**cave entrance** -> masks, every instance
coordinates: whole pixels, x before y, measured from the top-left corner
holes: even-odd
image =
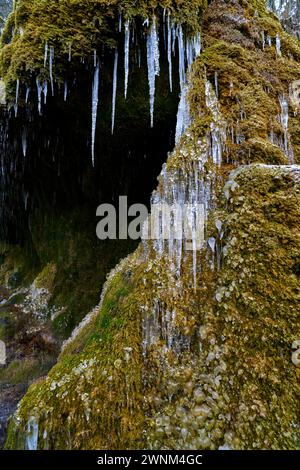
[[[99,241],[96,236],[96,208],[103,203],[111,203],[117,206],[120,196],[127,196],[128,204],[141,203],[149,207],[151,193],[157,184],[157,178],[169,152],[173,149],[175,141],[176,119],[179,101],[178,63],[173,58],[173,92],[170,93],[167,50],[163,47],[164,37],[160,31],[160,74],[156,79],[154,126],[150,126],[149,92],[146,44],[139,45],[140,56],[137,61],[137,50],[130,47],[128,91],[126,100],[124,94],[124,42],[120,43],[114,133],[111,133],[114,50],[100,49],[98,54],[101,65],[99,85],[94,167],[91,160],[91,142],[92,88],[94,71],[92,57],[88,64],[83,63],[66,73],[67,94],[65,85],[56,86],[55,95],[48,94],[47,103],[39,114],[37,108],[38,98],[34,81],[30,103],[22,110],[21,103],[18,118],[10,118],[8,133],[12,141],[6,144],[7,168],[11,168],[11,161],[16,162],[10,178],[15,182],[18,173],[18,184],[10,194],[11,185],[7,177],[7,195],[12,198],[14,210],[6,212],[14,217],[12,225],[22,221],[22,226],[18,233],[19,239],[29,246],[41,267],[53,261],[58,266],[52,301],[56,304],[69,307],[54,322],[66,337],[82,317],[98,302],[101,289],[107,274],[121,259],[134,250],[138,242],[130,240],[117,240]],[[24,139],[26,153],[24,157]]]

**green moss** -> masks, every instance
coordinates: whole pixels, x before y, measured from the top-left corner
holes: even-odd
[[[68,60],[69,48],[71,47],[74,64],[70,67],[76,68],[83,57],[91,61],[94,49],[98,49],[104,45],[110,48],[115,46],[117,39],[118,17],[120,13],[126,18],[142,20],[158,12],[162,13],[163,8],[169,8],[174,18],[179,21],[190,31],[198,30],[201,13],[207,4],[206,0],[191,0],[188,5],[183,0],[144,1],[123,0],[103,1],[92,0],[87,3],[77,0],[67,0],[63,2],[38,0],[30,1],[20,0],[6,23],[2,38],[2,46],[0,62],[1,74],[6,82],[8,97],[12,97],[16,79],[20,77],[23,82],[30,81],[33,72],[42,79],[49,78],[49,71],[44,68],[44,46],[46,42],[55,48],[55,75],[57,82],[64,80],[64,73],[69,67]]]
[[[128,267],[131,263],[127,259],[127,267],[121,270],[112,281],[111,287],[105,297],[96,322],[90,335],[83,334],[86,339],[84,344],[76,337],[76,355],[70,348],[64,352],[59,363],[53,369],[45,381],[31,386],[19,411],[21,421],[25,418],[24,433],[26,428],[26,414],[35,401],[33,414],[39,419],[41,431],[43,426],[48,432],[49,439],[46,443],[42,438],[39,444],[41,448],[45,446],[60,448],[72,447],[81,449],[96,448],[124,448],[130,448],[141,445],[142,437],[142,418],[140,411],[142,396],[142,386],[140,349],[139,322],[135,314],[137,300],[135,278]],[[51,414],[51,431],[48,426],[50,414]],[[60,414],[60,418],[55,419],[56,411]],[[57,435],[53,440],[52,432]],[[48,395],[48,386],[52,392]],[[61,418],[65,426],[63,430]]]
[[[44,268],[39,274],[35,280],[35,284],[37,288],[44,288],[51,292],[57,271],[56,265],[53,263],[48,263]]]
[[[53,358],[47,357],[42,358],[19,360],[17,359],[11,362],[7,368],[0,370],[0,383],[3,384],[10,383],[8,384],[16,385],[21,384],[26,386],[35,379],[36,379],[47,373],[49,369],[53,364]]]

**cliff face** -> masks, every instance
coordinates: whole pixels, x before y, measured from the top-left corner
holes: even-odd
[[[99,304],[65,342],[57,362],[46,378],[33,383],[20,403],[10,426],[6,448],[51,449],[118,449],[122,448],[221,449],[297,449],[300,445],[297,415],[299,399],[299,370],[292,346],[299,338],[299,201],[300,157],[298,97],[300,47],[297,39],[287,34],[276,17],[260,1],[198,2],[90,2],[84,9],[81,2],[48,2],[19,0],[15,13],[9,18],[3,38],[1,64],[8,100],[12,100],[17,121],[8,116],[8,126],[16,126],[14,136],[26,126],[29,112],[34,126],[39,125],[41,137],[26,127],[27,142],[39,142],[38,151],[27,152],[30,168],[49,163],[53,147],[47,140],[63,143],[63,151],[57,151],[53,170],[59,161],[65,176],[71,166],[70,135],[66,126],[59,135],[53,118],[61,108],[68,117],[74,109],[78,120],[86,101],[82,96],[87,78],[93,86],[90,127],[83,120],[83,138],[76,154],[76,175],[82,172],[84,183],[64,178],[68,189],[81,189],[78,201],[63,206],[66,213],[97,200],[99,193],[93,186],[96,177],[102,182],[101,201],[119,194],[120,186],[105,186],[106,173],[101,170],[105,161],[109,171],[121,164],[126,189],[132,188],[131,197],[147,198],[144,185],[150,186],[163,165],[151,202],[177,206],[191,205],[190,226],[200,204],[205,224],[204,239],[200,250],[187,250],[187,240],[197,247],[197,235],[193,229],[191,239],[177,240],[170,235],[163,240],[145,241],[110,273]],[[49,191],[32,193],[30,234],[44,225],[32,216],[46,207],[49,214]],[[124,62],[113,75],[112,83],[123,81],[122,90],[115,95],[117,105],[106,108],[105,91],[113,70],[124,55]],[[144,144],[134,138],[142,133],[150,139],[159,138],[159,146],[152,146],[148,172],[139,167]],[[134,149],[134,157],[124,163],[119,153],[121,136],[127,136],[128,149]],[[41,253],[50,253],[41,242],[31,236],[40,263],[46,263]],[[46,82],[53,95],[39,116]],[[62,202],[61,185],[54,179],[58,196],[54,206],[59,214]],[[127,245],[123,251],[116,241],[115,256],[133,248]],[[111,138],[114,111],[119,116]],[[7,190],[7,200],[13,205],[15,197]],[[26,165],[20,169],[20,182],[26,174]],[[54,245],[51,257],[55,258],[60,243]],[[26,95],[36,89],[26,108]],[[73,324],[81,317],[73,309]],[[15,233],[17,224],[13,219],[10,232]],[[13,173],[5,173],[4,187]],[[10,161],[11,150],[5,152],[6,163]],[[15,144],[13,158],[20,158]],[[138,177],[141,182],[137,190],[134,183]],[[51,122],[45,138],[45,124]],[[94,90],[101,104],[100,112]]]

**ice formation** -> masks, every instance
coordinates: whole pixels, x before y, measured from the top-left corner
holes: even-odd
[[[99,88],[100,65],[99,59],[97,59],[96,67],[95,67],[93,83],[92,92],[92,139],[91,143],[92,163],[94,167],[95,155],[95,150],[94,152],[95,144],[95,138],[97,119],[98,104]]]
[[[154,125],[154,112],[155,90],[155,86],[156,76],[158,76],[160,72],[159,57],[160,57],[159,50],[159,39],[157,30],[156,19],[157,18],[153,17],[151,27],[147,37],[147,53],[148,75],[149,90],[150,102],[150,117],[151,127],[155,126]]]
[[[128,19],[125,23],[125,32],[124,53],[124,61],[125,79],[124,90],[125,100],[127,97],[128,88],[129,70],[129,61],[130,41],[130,23]]]
[[[117,82],[118,62],[118,51],[116,48],[115,53],[114,62],[113,79],[113,83],[112,102],[112,112],[111,127],[111,131],[112,135],[114,133],[115,119],[116,99],[117,87]]]

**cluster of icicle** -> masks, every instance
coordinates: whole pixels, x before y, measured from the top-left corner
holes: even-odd
[[[262,44],[262,49],[264,50],[266,47],[267,46],[271,47],[272,45],[272,39],[268,34],[266,37],[264,30],[261,34]],[[275,38],[275,46],[277,55],[280,56],[282,55],[281,50],[281,39],[279,34],[277,33],[276,37]]]
[[[212,209],[215,177],[205,177],[204,166],[208,160],[212,161],[216,166],[220,166],[222,162],[222,152],[226,138],[225,126],[220,115],[216,94],[210,82],[206,81],[206,105],[212,115],[210,130],[204,139],[198,141],[198,151],[191,155],[191,150],[188,151],[191,162],[183,171],[181,168],[168,171],[164,164],[159,180],[160,184],[157,190],[152,194],[151,209],[155,215],[151,220],[152,233],[149,237],[149,221],[145,224],[144,239],[145,251],[150,247],[147,238],[152,237],[152,245],[158,257],[167,256],[171,270],[179,281],[180,279],[182,264],[187,256],[192,259],[192,276],[194,288],[197,284],[197,258],[200,249],[206,244],[211,251],[213,258],[216,251],[216,239],[205,240],[205,226],[208,213]],[[180,152],[184,158],[186,153],[184,148]],[[200,235],[199,230],[203,231]]]
[[[291,143],[288,129],[289,115],[289,106],[287,96],[283,94],[279,96],[280,113],[278,116],[278,120],[281,126],[282,130],[282,134],[277,136],[271,128],[271,130],[269,135],[269,139],[272,144],[280,148],[286,156],[289,164],[294,164],[294,155],[293,148]]]
[[[151,207],[158,215],[156,222],[158,226],[154,233],[158,235],[152,243],[158,257],[168,256],[170,263],[170,267],[178,279],[180,279],[182,264],[186,256],[192,256],[193,262],[193,275],[194,285],[196,285],[197,263],[197,249],[199,249],[199,234],[197,231],[201,224],[197,224],[196,216],[202,218],[204,227],[208,212],[211,206],[212,182],[210,179],[204,180],[202,176],[203,168],[205,160],[200,158],[194,161],[190,170],[186,172],[180,170],[174,170],[169,173],[165,165],[160,176],[160,188],[152,194]],[[167,212],[156,210],[158,208],[170,208],[170,217]]]
[[[176,143],[190,124],[190,116],[187,98],[187,77],[193,62],[200,53],[201,49],[201,43],[200,32],[191,38],[185,37],[182,26],[173,22],[170,11],[164,10],[163,17],[163,30],[164,46],[167,52],[169,77],[169,84],[170,92],[173,92],[173,59],[178,51],[179,76],[180,84],[180,101],[178,110],[176,132]],[[160,59],[159,26],[157,17],[154,15],[151,19],[147,18],[143,24],[147,29],[146,37],[147,61],[149,92],[150,126],[154,127],[154,117],[156,86],[156,80],[160,73]],[[139,67],[141,67],[141,48],[135,43],[134,24],[128,19],[123,22],[120,15],[118,29],[120,34],[124,32],[124,95],[126,100],[128,94],[130,63],[130,47],[131,43],[138,46],[136,57]],[[95,156],[95,139],[97,122],[99,95],[100,61],[95,50],[94,52],[94,73],[92,89],[91,146],[92,163],[94,164]],[[112,90],[112,100],[111,133],[114,134],[116,111],[116,103],[119,54],[116,47],[114,55],[114,60]],[[53,68],[54,64],[54,48],[46,42],[44,49],[44,68],[49,68],[49,78],[52,97],[54,94]],[[36,79],[38,102],[38,112],[42,114],[42,105],[47,103],[48,87],[48,80],[41,81]],[[16,95],[14,109],[17,116],[20,84],[18,79],[16,86]],[[65,80],[63,92],[65,102],[68,96],[68,84]],[[29,97],[30,89],[26,89],[26,104]],[[69,61],[72,61],[71,45],[69,51]]]
[[[187,70],[190,70],[193,62],[200,53],[201,47],[200,32],[194,37],[185,39],[182,26],[177,24],[171,19],[171,15],[169,11],[164,10],[163,19],[163,25],[164,45],[167,50],[170,92],[173,92],[173,58],[176,54],[176,41],[178,45],[178,55],[180,86],[180,100],[177,118],[176,135],[176,142],[178,142],[181,136],[190,123],[190,117],[187,100]],[[149,93],[150,127],[154,127],[154,115],[156,84],[156,79],[160,73],[160,51],[158,21],[155,14],[150,21],[148,17],[143,24],[148,28],[146,43],[147,41],[147,62]],[[119,34],[124,30],[124,95],[127,100],[128,93],[130,64],[130,45],[134,40],[134,32],[131,32],[131,21],[128,19],[123,23],[121,15],[119,18]],[[99,86],[99,61],[95,59],[95,73],[93,85],[92,102],[92,159],[94,164],[94,152]],[[112,90],[112,106],[111,129],[112,135],[114,132],[115,125],[116,107],[117,83],[119,54],[117,48],[115,51]],[[141,66],[141,51],[139,48],[137,56],[138,65]]]

